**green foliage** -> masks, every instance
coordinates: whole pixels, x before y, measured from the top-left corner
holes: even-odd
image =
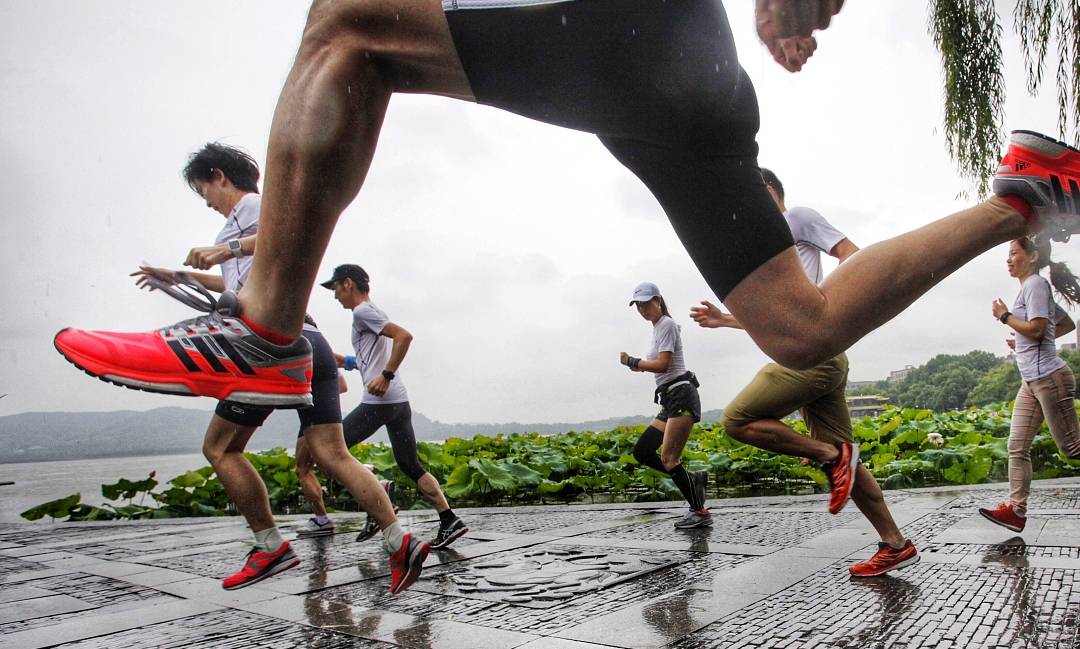
[[[635,426],[600,432],[574,432],[558,435],[521,434],[453,438],[442,444],[422,443],[418,449],[426,468],[443,483],[446,495],[458,506],[510,503],[521,504],[588,499],[654,501],[681,498],[678,489],[667,475],[637,464],[631,451],[644,426]],[[860,445],[863,462],[885,488],[974,483],[1006,479],[1009,404],[940,412],[924,409],[890,407],[881,416],[853,421],[853,432]],[[46,516],[76,520],[222,515],[233,511],[226,494],[210,466],[174,477],[159,491],[153,474],[141,481],[122,480],[102,487],[105,497],[126,499],[128,504],[94,507],[81,503],[78,494],[34,507],[21,514],[32,521]],[[694,426],[682,459],[687,470],[708,470],[712,489],[737,489],[751,485],[760,490],[782,491],[796,485],[803,489],[827,489],[827,478],[816,465],[742,444],[725,435],[721,425]],[[284,448],[246,455],[266,484],[274,512],[299,512],[306,507],[295,473],[295,460]],[[360,461],[374,465],[379,476],[397,481],[397,504],[404,508],[419,506],[413,484],[401,473],[388,446],[359,444],[350,451]],[[1063,458],[1045,428],[1035,437],[1031,457],[1036,478],[1080,475],[1080,463]],[[327,504],[339,509],[358,509],[357,505],[341,487],[325,480]],[[787,422],[800,432],[807,433],[803,421]],[[141,504],[148,494],[156,507]]]
[[[964,176],[976,182],[978,194],[986,193],[1001,150],[1005,92],[1002,47],[1002,30],[993,0],[930,0],[929,28],[942,60],[944,95],[944,126],[947,148]],[[1080,20],[1080,5],[1074,0],[1014,0],[1014,28],[1019,37],[1027,70],[1027,90],[1034,97],[1039,92],[1046,63],[1056,58],[1056,85],[1058,109],[1058,135],[1064,139],[1072,133],[1074,142],[1080,141]]]

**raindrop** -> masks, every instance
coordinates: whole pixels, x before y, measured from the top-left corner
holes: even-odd
[[[633,28],[632,31],[632,35],[635,36],[636,36],[636,28]]]
[[[561,20],[562,26],[566,26],[567,24],[567,19],[565,14],[564,13],[561,17]]]

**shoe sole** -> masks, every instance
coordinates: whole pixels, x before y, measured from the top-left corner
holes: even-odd
[[[391,594],[395,595],[399,594],[411,586],[419,577],[422,571],[423,564],[430,552],[430,544],[421,541],[407,559],[408,569],[404,577],[396,590],[391,590]]]
[[[861,578],[874,577],[918,563],[921,559],[921,554],[916,554],[916,555],[906,560],[900,562],[882,570],[872,573],[858,574],[850,573],[851,578]]]
[[[1016,526],[1005,523],[980,510],[979,513],[987,520],[995,524],[1015,532],[1022,532],[1025,526]]]
[[[110,384],[138,391],[179,396],[209,396],[223,400],[229,400],[252,405],[258,405],[283,409],[297,409],[313,406],[311,394],[273,394],[242,391],[229,392],[223,397],[196,394],[186,383],[159,381],[120,376],[104,372],[96,372],[88,368],[90,364],[79,354],[63,349],[56,340],[67,328],[54,335],[54,348],[71,364],[88,375]]]
[[[332,528],[328,530],[310,531],[297,531],[297,538],[306,538],[326,536],[330,536],[336,533],[335,529]]]
[[[294,556],[293,559],[283,562],[277,565],[263,573],[245,582],[232,586],[222,586],[224,590],[237,590],[256,583],[299,565],[301,562],[300,558]]]
[[[850,498],[850,494],[853,489],[856,477],[860,454],[858,446],[851,444],[851,457],[849,463],[849,470],[851,474],[850,482],[843,500],[835,509],[830,505],[829,509],[829,513],[836,514],[842,510]]]
[[[436,550],[444,549],[456,540],[468,532],[468,527],[464,527],[452,533],[443,543],[437,545],[433,543],[429,545],[431,549]]]

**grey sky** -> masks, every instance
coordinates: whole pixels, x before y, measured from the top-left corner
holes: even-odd
[[[651,381],[617,366],[617,352],[645,353],[650,326],[625,305],[634,284],[646,279],[659,284],[683,329],[688,364],[701,378],[704,408],[722,407],[766,359],[740,331],[700,331],[686,316],[689,306],[710,295],[649,193],[592,138],[494,110],[435,97],[395,96],[366,188],[342,218],[320,270],[347,261],[363,264],[372,274],[373,299],[416,337],[403,369],[415,410],[449,422],[562,421],[651,412]],[[139,292],[127,276],[141,260],[176,267],[191,246],[210,243],[222,220],[187,189],[178,175],[187,155],[209,139],[244,146],[262,163],[274,104],[298,43],[307,7],[295,0],[226,2],[45,1],[16,0],[0,4],[0,186],[5,197],[0,239],[5,275],[0,323],[0,411],[147,409],[165,404],[211,408],[209,400],[179,399],[118,389],[78,373],[52,349],[51,336],[63,326],[142,331],[191,315],[166,297]],[[925,29],[925,3],[908,0],[849,1],[805,71],[792,76],[775,65],[755,40],[749,2],[727,2],[742,62],[754,81],[762,108],[761,161],[784,180],[790,203],[814,206],[860,246],[902,233],[967,205],[956,196],[964,189],[943,149],[939,60]],[[1003,246],[978,259],[851,351],[851,379],[872,379],[940,353],[984,349],[1003,354],[1005,330],[988,315],[993,297],[1013,298],[1018,285],[1006,275]],[[1012,39],[1006,45],[1010,87],[1007,127],[1053,131],[1056,117],[1052,94],[1033,101],[1025,94],[1019,50]],[[349,319],[326,291],[316,288],[310,310],[336,349],[347,350]],[[1077,266],[1080,258],[1075,247],[1058,249],[1056,256]],[[355,380],[343,406],[359,402],[359,383]],[[1002,2],[999,11],[1009,21],[1012,5]]]

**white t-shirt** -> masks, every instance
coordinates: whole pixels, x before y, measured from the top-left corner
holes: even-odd
[[[821,252],[829,254],[836,245],[846,237],[826,220],[820,213],[808,207],[796,206],[787,210],[784,214],[795,241],[797,252],[808,276],[816,285],[822,281]]]
[[[671,352],[672,355],[667,372],[655,375],[656,385],[660,386],[673,380],[687,371],[684,359],[680,327],[669,316],[662,316],[654,325],[651,350],[645,359],[652,360],[657,358],[661,352]]]
[[[1011,310],[1014,316],[1029,322],[1037,318],[1047,319],[1047,326],[1043,338],[1038,340],[1016,333],[1016,360],[1022,379],[1028,382],[1043,378],[1065,366],[1065,361],[1058,356],[1055,341],[1055,325],[1060,316],[1052,296],[1050,284],[1043,276],[1033,275],[1025,280]]]
[[[215,245],[221,244],[233,239],[243,238],[257,233],[261,199],[260,194],[248,193],[239,200],[226,219],[226,223],[215,239]],[[237,258],[233,257],[220,264],[220,270],[223,276],[225,289],[229,291],[238,292],[246,281],[253,262],[253,256],[244,256]]]
[[[356,356],[358,367],[363,377],[364,389],[362,403],[385,404],[408,402],[408,396],[400,373],[395,372],[395,377],[390,383],[386,393],[381,396],[372,395],[367,390],[366,385],[385,369],[392,350],[392,339],[380,335],[384,328],[390,321],[387,315],[368,300],[353,309],[352,343]]]

